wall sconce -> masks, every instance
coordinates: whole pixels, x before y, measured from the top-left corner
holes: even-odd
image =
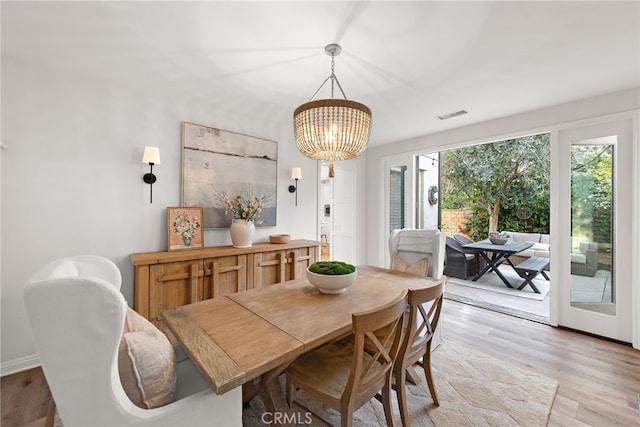
[[[290,193],[295,193],[295,204],[297,207],[297,190],[298,180],[302,179],[301,168],[297,167],[293,167],[292,170],[291,175],[291,179],[295,180],[295,187],[294,185],[290,185],[288,189]]]
[[[153,173],[153,164],[161,164],[160,159],[159,151],[158,147],[145,146],[142,162],[150,164],[150,172],[143,176],[143,181],[148,184],[150,184],[150,203],[152,203],[152,186],[156,181],[156,177]]]

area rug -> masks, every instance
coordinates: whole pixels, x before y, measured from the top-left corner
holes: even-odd
[[[515,288],[508,288],[497,275],[493,272],[486,273],[477,281],[468,280],[451,277],[447,278],[447,282],[503,294],[513,296],[541,301],[546,297],[550,289],[550,282],[543,278],[542,275],[538,275],[536,279],[532,281],[541,293],[536,293],[528,286],[521,290],[517,289],[524,280],[514,271],[510,268],[501,268],[500,271],[505,277]]]
[[[408,403],[412,426],[543,426],[547,424],[558,387],[557,381],[452,342],[444,341],[432,353],[432,367],[440,404],[438,408],[434,405],[421,369],[415,369],[421,380],[418,385],[408,385]],[[328,408],[299,392],[293,414],[299,425],[324,426],[340,426],[340,414]],[[373,399],[353,414],[353,426],[386,426],[382,404]],[[246,405],[243,411],[243,425],[253,427],[263,426],[264,408],[260,399],[256,397]],[[394,416],[398,425],[400,420],[396,399],[394,392]]]

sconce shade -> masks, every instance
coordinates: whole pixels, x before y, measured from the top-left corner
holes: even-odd
[[[295,168],[292,168],[291,179],[296,180],[302,179],[301,168],[297,167],[293,167]]]
[[[154,164],[158,165],[161,164],[160,160],[159,149],[158,147],[146,146],[145,147],[142,162],[148,164]]]

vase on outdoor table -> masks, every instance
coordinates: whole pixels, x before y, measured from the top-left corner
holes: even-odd
[[[255,226],[253,221],[249,221],[241,219],[233,219],[230,229],[230,233],[233,246],[237,248],[247,248],[252,246],[253,237],[255,230]]]

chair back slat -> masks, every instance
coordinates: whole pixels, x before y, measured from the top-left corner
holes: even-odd
[[[439,402],[431,374],[430,361],[431,343],[438,325],[443,301],[444,281],[424,288],[408,290],[409,313],[401,345],[394,366],[394,373],[396,380],[396,388],[402,423],[406,427],[409,423],[407,400],[405,388],[407,368],[417,363],[422,357],[426,379],[435,404],[439,405]],[[428,311],[424,305],[429,305]]]
[[[352,317],[353,321],[352,330],[355,338],[351,372],[344,393],[343,398],[349,395],[365,395],[370,390],[380,390],[384,385],[386,379],[391,373],[395,359],[398,353],[401,341],[403,329],[403,322],[407,301],[407,294],[404,290],[397,298],[382,308],[362,313],[355,313]]]

